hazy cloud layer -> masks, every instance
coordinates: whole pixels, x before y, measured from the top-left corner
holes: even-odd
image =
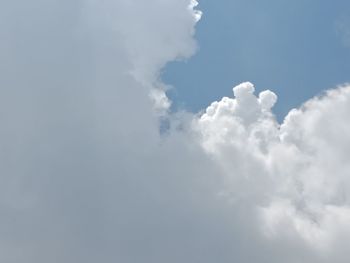
[[[224,98],[208,107],[205,113],[196,115],[189,113],[168,113],[169,101],[159,78],[162,67],[171,60],[188,57],[195,52],[194,27],[201,14],[194,10],[196,3],[189,0],[111,1],[72,1],[38,0],[28,2],[16,0],[9,2],[3,1],[0,13],[0,29],[3,39],[0,44],[1,69],[0,78],[0,262],[85,262],[160,262],[338,262],[347,262],[346,245],[350,238],[349,182],[347,157],[350,151],[350,126],[347,120],[350,109],[350,86],[340,87],[306,103],[299,109],[292,110],[280,126],[271,110],[278,97],[273,92],[265,90],[256,97],[252,83],[244,83],[234,88],[234,98]],[[160,134],[159,112],[170,128]]]

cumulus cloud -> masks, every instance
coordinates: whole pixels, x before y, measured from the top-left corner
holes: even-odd
[[[194,0],[106,1],[23,1],[3,2],[0,12],[0,30],[3,36],[0,46],[1,67],[0,90],[0,261],[5,262],[126,262],[278,262],[347,262],[346,243],[349,239],[349,187],[347,158],[350,148],[348,117],[350,101],[350,86],[340,87],[305,103],[301,108],[292,110],[280,125],[271,111],[278,97],[271,91],[264,91],[255,97],[253,83],[243,83],[233,89],[234,98],[225,98],[210,105],[204,113],[197,115],[188,112],[168,113],[170,103],[160,78],[160,71],[168,61],[189,57],[195,52],[194,28],[201,15]],[[169,130],[159,133],[160,117],[169,123]]]
[[[214,102],[199,119],[197,125],[202,136],[202,147],[222,166],[228,185],[225,190],[224,195],[236,204],[247,203],[257,212],[262,233],[270,240],[278,240],[290,248],[302,244],[315,254],[314,258],[305,260],[304,255],[298,259],[307,262],[346,262],[346,250],[341,244],[350,238],[348,230],[350,213],[348,195],[350,188],[348,177],[349,164],[346,159],[350,149],[349,126],[346,121],[350,108],[350,86],[340,87],[305,103],[301,108],[290,111],[281,125],[277,123],[270,109],[276,101],[276,95],[270,91],[264,91],[257,97],[253,96],[254,88],[251,83],[243,83],[233,89],[235,95],[234,99],[224,98],[219,102]]]

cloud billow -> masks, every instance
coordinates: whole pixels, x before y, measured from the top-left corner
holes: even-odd
[[[348,119],[350,94],[348,86],[339,87],[307,102],[299,109],[292,110],[281,125],[277,122],[271,109],[278,98],[272,91],[264,91],[255,97],[253,84],[247,82],[234,87],[234,98],[225,98],[210,105],[204,114],[169,113],[169,102],[160,79],[160,71],[168,61],[190,57],[196,50],[194,28],[202,13],[195,10],[196,2],[188,0],[144,1],[44,1],[38,0],[27,2],[17,0],[3,3],[0,13],[0,30],[4,37],[0,44],[0,55],[2,59],[0,85],[0,233],[0,261],[5,262],[85,262],[168,262],[347,262],[346,243],[349,239],[349,187],[347,158],[350,148]],[[169,131],[159,133],[159,115],[169,121]]]

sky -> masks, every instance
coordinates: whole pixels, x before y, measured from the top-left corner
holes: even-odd
[[[175,87],[168,94],[173,100],[175,108],[184,108],[195,112],[200,110],[213,100],[218,100],[222,96],[230,96],[232,87],[241,82],[250,80],[255,83],[258,90],[271,89],[278,93],[279,101],[275,108],[275,112],[281,121],[290,109],[300,106],[305,100],[309,99],[325,90],[349,81],[350,63],[349,40],[350,2],[345,0],[327,1],[308,0],[304,1],[280,1],[274,0],[266,2],[255,0],[223,0],[218,5],[215,1],[201,0],[199,7],[205,14],[205,18],[197,25],[196,36],[200,50],[191,58],[184,61],[170,63],[164,70],[163,79],[168,84]]]
[[[250,24],[252,31],[240,29],[234,40],[237,44],[209,50],[212,63],[221,58],[237,58],[232,75],[217,75],[231,67],[223,63],[213,63],[216,74],[210,76],[208,64],[200,63],[202,70],[196,75],[191,63],[208,56],[208,47],[217,41],[217,23],[233,19],[214,12],[220,9],[228,10],[232,3],[208,4],[203,0],[199,6],[195,0],[77,0],[18,0],[0,1],[0,59],[0,262],[21,263],[93,263],[97,262],[148,263],[238,262],[243,263],[348,263],[348,245],[350,241],[350,187],[348,158],[350,151],[350,87],[340,69],[349,53],[349,26],[345,5],[331,4],[322,11],[332,16],[332,26],[325,20],[316,36],[324,34],[335,35],[331,42],[337,54],[327,53],[321,59],[311,52],[320,53],[326,43],[314,41],[307,60],[295,50],[290,51],[287,31],[279,30],[283,41],[270,48],[266,43],[274,33],[262,34],[255,26],[278,28],[274,21],[268,19]],[[302,4],[277,12],[283,5],[276,2],[276,16],[284,21],[295,8],[303,14],[295,23],[307,23],[302,29],[310,33],[311,28],[307,18],[308,8]],[[300,90],[290,88],[292,77],[283,71],[287,66],[294,75],[301,74],[314,86]],[[252,22],[262,4],[251,2],[239,16],[242,23]],[[184,81],[203,81],[201,97],[197,96],[198,85],[184,85]],[[253,50],[267,61],[247,59]],[[279,69],[273,74],[267,74],[266,69]],[[310,65],[318,65],[311,72]],[[267,52],[257,52],[255,47]],[[236,65],[246,65],[244,70]]]

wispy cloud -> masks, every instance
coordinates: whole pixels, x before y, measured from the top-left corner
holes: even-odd
[[[350,47],[350,15],[346,16],[344,15],[342,16],[336,20],[335,24],[335,28],[337,35],[340,39],[343,45],[347,47]]]

